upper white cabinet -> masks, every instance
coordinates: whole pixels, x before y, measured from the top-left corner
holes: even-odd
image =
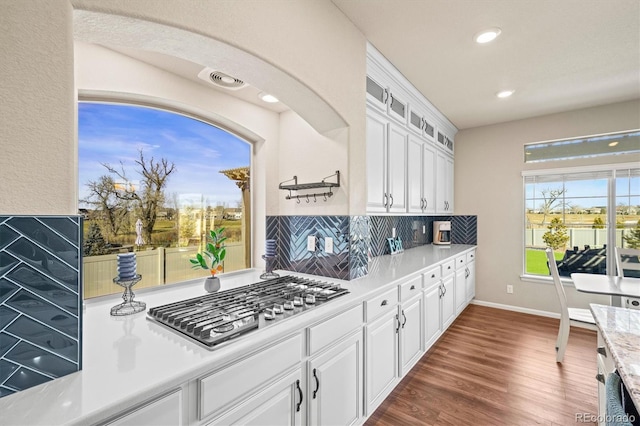
[[[372,212],[387,212],[402,213],[406,211],[406,172],[407,144],[408,132],[402,127],[390,121],[381,114],[373,110],[368,110],[366,127],[367,133],[367,202],[368,210]]]
[[[436,156],[436,191],[435,198],[436,202],[435,213],[442,213],[453,214],[454,208],[454,159],[448,154],[437,149]]]
[[[371,213],[453,214],[453,139],[457,130],[429,101],[372,46],[368,44],[366,85],[367,97],[367,174],[368,194],[367,211]]]

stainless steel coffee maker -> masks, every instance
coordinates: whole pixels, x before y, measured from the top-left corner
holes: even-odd
[[[433,244],[438,245],[447,245],[451,244],[451,221],[434,221],[433,226]]]

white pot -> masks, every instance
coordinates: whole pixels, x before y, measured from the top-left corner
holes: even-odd
[[[221,287],[221,286],[219,277],[215,277],[213,276],[205,279],[204,286],[205,290],[210,293],[219,291]]]

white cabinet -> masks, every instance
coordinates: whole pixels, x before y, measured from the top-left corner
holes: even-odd
[[[372,212],[392,212],[401,213],[406,211],[406,164],[407,140],[408,132],[399,125],[390,122],[388,118],[368,108],[367,115],[366,135],[367,143],[367,209]]]
[[[475,297],[475,284],[476,280],[475,263],[475,249],[467,254],[467,262],[466,267],[467,271],[466,276],[466,292],[467,304]]]
[[[169,394],[156,399],[135,409],[127,414],[107,423],[110,426],[138,426],[179,425],[183,425],[182,396],[182,390],[180,389]]]
[[[371,414],[393,389],[397,382],[398,372],[398,335],[399,323],[397,310],[395,308],[367,326],[366,339],[366,376],[367,414]]]
[[[468,271],[465,266],[460,268],[456,269],[455,278],[455,299],[456,315],[460,314],[466,306],[466,276]]]
[[[450,155],[437,149],[436,158],[436,192],[435,196],[436,202],[436,213],[446,213],[453,214],[454,210],[454,181],[454,160]]]
[[[442,303],[442,284],[439,279],[436,283],[425,289],[424,294],[424,321],[425,343],[425,350],[427,350],[435,343],[442,333],[441,309]]]
[[[307,364],[308,400],[308,419],[310,425],[350,425],[360,423],[362,418],[363,386],[363,358],[362,331],[358,330],[349,337],[338,344],[310,359]]]
[[[410,134],[408,138],[407,161],[407,184],[408,188],[407,209],[409,213],[434,213],[436,205],[435,200],[435,187],[436,183],[435,176],[435,149],[432,144],[420,138]]]
[[[232,410],[207,425],[239,425],[272,426],[286,425],[290,426],[301,425],[304,399],[303,384],[300,369],[297,369],[248,400],[240,404]]]
[[[598,403],[599,425],[605,425],[606,413],[607,400],[605,384],[607,378],[615,369],[615,363],[600,331],[597,332],[597,372],[596,379],[598,382],[597,386],[598,390]]]
[[[423,308],[423,299],[419,289],[418,295],[406,302],[403,302],[400,308],[401,325],[399,334],[400,346],[400,377],[404,376],[415,364],[421,358],[423,351],[423,322],[422,318]]]

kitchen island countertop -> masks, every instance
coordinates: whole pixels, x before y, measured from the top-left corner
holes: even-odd
[[[613,357],[615,366],[619,373],[636,407],[640,407],[640,310],[601,305],[591,304],[591,310],[597,325]]]
[[[229,363],[273,341],[295,333],[316,322],[350,308],[378,293],[439,263],[475,247],[471,245],[434,246],[425,245],[396,255],[376,257],[369,262],[369,275],[355,280],[345,281],[296,273],[289,274],[339,283],[351,293],[296,316],[256,331],[240,336],[209,350],[191,340],[147,319],[145,312],[123,317],[113,317],[108,313],[111,307],[121,302],[121,295],[86,301],[83,317],[83,365],[82,370],[0,399],[1,425],[16,425],[92,424],[103,421],[185,383]],[[205,294],[202,278],[162,288],[136,291],[136,300],[145,302],[149,308]],[[260,281],[261,270],[254,269],[220,276],[223,290]],[[285,271],[278,271],[281,276],[289,273]]]

